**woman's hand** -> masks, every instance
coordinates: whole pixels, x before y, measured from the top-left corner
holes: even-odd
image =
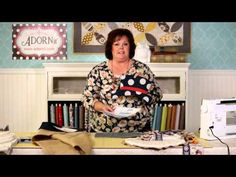
[[[110,106],[102,103],[103,102],[97,101],[94,103],[94,108],[96,111],[103,112],[113,112],[114,110],[115,109]]]

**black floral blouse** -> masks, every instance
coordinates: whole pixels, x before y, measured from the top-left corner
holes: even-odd
[[[105,61],[97,65],[92,69],[88,75],[87,82],[83,94],[83,103],[86,109],[89,114],[89,125],[91,129],[97,132],[125,132],[144,131],[150,129],[150,125],[153,117],[155,105],[162,97],[162,93],[158,83],[155,76],[147,65],[137,60],[132,59],[132,64],[129,70],[124,74],[119,77],[115,77],[112,72],[108,67],[108,61]],[[150,103],[148,104],[141,99],[133,95],[125,96],[127,95],[113,97],[112,94],[119,89],[121,77],[124,77],[124,75],[132,75],[139,76],[144,78],[152,83],[148,90],[148,95],[152,98]],[[137,108],[141,108],[140,112],[136,113],[136,115],[132,117],[122,118],[117,118],[110,116],[103,114],[105,113],[95,111],[93,108],[94,104],[97,100],[105,104],[112,106],[120,106]]]

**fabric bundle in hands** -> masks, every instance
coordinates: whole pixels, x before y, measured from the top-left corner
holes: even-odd
[[[114,96],[135,96],[139,99],[140,99],[146,103],[150,103],[152,100],[152,98],[149,92],[150,89],[152,84],[149,80],[145,78],[140,76],[130,75],[125,75],[121,77],[120,85],[118,89],[118,90],[111,94]]]

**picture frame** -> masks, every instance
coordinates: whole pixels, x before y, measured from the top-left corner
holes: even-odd
[[[191,53],[191,22],[184,22],[184,32],[183,45],[178,47],[177,48],[178,53]]]
[[[107,30],[104,32],[96,35],[99,37],[100,34],[101,45],[100,43],[86,45],[81,43],[85,42],[84,43],[88,42],[88,39],[90,43],[94,42],[91,40],[95,40],[96,36],[94,34],[93,27],[95,22],[78,22],[74,22],[74,30],[73,47],[74,53],[104,53],[105,51],[105,46],[104,46],[107,35],[109,31]],[[191,23],[189,22],[178,22],[178,25],[182,23],[183,27],[182,45],[170,46],[161,46],[164,51],[173,50],[173,48],[178,53],[191,53]],[[110,31],[118,26],[117,24],[121,25],[121,26],[128,25],[124,27],[125,28],[131,29],[131,32],[133,32],[131,27],[129,25],[133,23],[138,23],[136,22],[96,22],[99,25],[105,24],[110,26]],[[150,41],[155,41],[152,43],[154,43],[159,39],[155,39],[155,35],[151,35],[147,33],[145,37],[151,39]],[[84,27],[87,29],[86,34],[83,33],[82,28],[84,29]],[[152,22],[155,23],[165,23],[163,22]],[[139,22],[140,24],[144,23],[148,23],[146,22]],[[171,23],[171,22],[165,22],[167,23]],[[172,24],[174,24],[174,22],[172,22]],[[172,29],[174,28],[170,28],[170,30]],[[98,28],[100,27],[95,27]]]

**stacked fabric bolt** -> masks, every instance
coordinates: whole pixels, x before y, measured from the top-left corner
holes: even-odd
[[[1,131],[0,129],[0,154],[2,154],[9,155],[11,152],[13,146],[18,143],[18,139],[15,134],[9,131],[10,130]]]

